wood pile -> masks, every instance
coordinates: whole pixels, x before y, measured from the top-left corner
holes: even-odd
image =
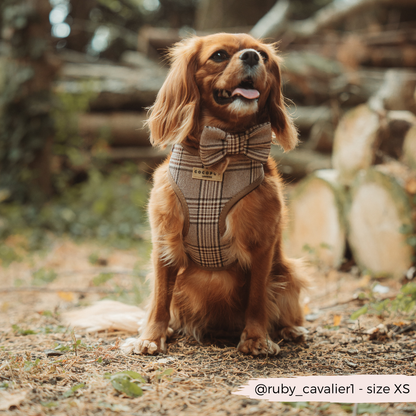
[[[416,261],[416,110],[416,72],[389,71],[380,89],[366,104],[362,104],[346,112],[340,120],[335,131],[332,158],[333,169],[321,170],[310,175],[297,184],[290,197],[290,225],[287,235],[287,248],[290,255],[300,256],[309,253],[315,260],[332,267],[339,267],[345,259],[345,251],[348,244],[355,262],[361,270],[377,275],[403,277]],[[397,87],[403,79],[407,80],[405,89]],[[395,88],[390,87],[394,80]]]
[[[126,52],[119,64],[102,61],[92,63],[88,62],[76,53],[62,55],[64,62],[55,90],[62,93],[83,94],[87,89],[93,96],[89,104],[90,112],[79,115],[79,133],[89,147],[97,140],[104,139],[109,143],[109,158],[116,160],[128,158],[137,161],[147,161],[149,156],[157,164],[167,153],[146,149],[150,144],[148,140],[148,132],[143,125],[146,115],[146,108],[152,105],[167,73],[167,68],[159,65],[141,52]],[[285,96],[297,104],[289,108],[299,129],[304,146],[297,151],[287,155],[274,148],[274,154],[281,162],[282,172],[290,179],[299,179],[316,169],[330,168],[331,164],[330,154],[333,143],[333,132],[341,112],[341,106],[332,104],[342,101],[344,106],[349,106],[366,101],[374,94],[380,84],[378,79],[369,81],[365,72],[359,73],[352,84],[342,68],[337,62],[313,53],[295,51],[286,53],[283,71]]]
[[[381,0],[380,8],[374,13],[378,6],[376,0],[359,0],[348,5],[330,4],[306,20],[289,21],[291,4],[286,0],[279,0],[274,8],[252,28],[234,28],[224,30],[230,32],[250,31],[254,35],[280,41],[281,54],[284,59],[282,70],[284,94],[295,105],[290,109],[300,132],[302,144],[298,150],[289,155],[284,155],[275,149],[274,154],[280,161],[282,172],[289,181],[300,179],[313,170],[331,167],[331,156],[335,128],[345,112],[372,99],[371,108],[377,112],[376,107],[384,106],[389,110],[389,103],[385,103],[380,87],[389,72],[388,67],[392,65],[402,68],[416,67],[416,31],[410,22],[391,23],[393,18],[383,19],[386,13],[412,16],[412,1],[406,0],[395,1]],[[98,137],[110,138],[109,157],[115,160],[127,158],[145,161],[149,154],[157,163],[158,153],[145,148],[149,145],[141,128],[146,108],[152,104],[166,76],[167,68],[162,60],[166,51],[172,44],[196,31],[145,27],[138,35],[138,52],[128,51],[123,53],[118,63],[103,60],[88,62],[82,54],[66,51],[61,55],[64,63],[56,89],[72,93],[81,93],[87,86],[97,94],[90,104],[90,113],[81,116],[80,133],[89,142]],[[390,89],[412,91],[407,86],[409,80],[397,81],[397,73],[392,72]],[[135,112],[137,116],[137,130],[133,129]],[[372,19],[368,29],[366,12]],[[100,126],[94,122],[101,117]],[[208,32],[198,32],[199,36]],[[378,90],[382,96],[376,97]],[[115,133],[114,122],[118,127]]]
[[[72,51],[66,51],[61,54],[63,63],[59,79],[55,85],[55,91],[61,93],[79,95],[87,94],[91,95],[88,112],[78,114],[78,134],[83,139],[84,145],[93,154],[94,143],[106,141],[106,157],[111,161],[117,162],[125,160],[131,160],[137,162],[142,171],[149,172],[166,156],[166,152],[156,150],[150,146],[148,129],[145,125],[146,116],[146,108],[152,105],[167,73],[167,69],[150,59],[142,53],[129,51],[124,53],[119,63],[102,60],[95,62],[90,62],[85,59],[85,55]],[[83,167],[88,170],[88,165]]]

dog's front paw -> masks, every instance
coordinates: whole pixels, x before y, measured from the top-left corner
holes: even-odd
[[[280,332],[281,337],[285,339],[286,340],[290,340],[300,342],[304,341],[308,331],[306,328],[299,326],[293,326],[291,327],[286,327],[281,329]]]
[[[173,334],[173,330],[169,327],[165,336],[155,337],[147,337],[146,334],[138,338],[129,338],[124,341],[120,348],[124,353],[129,354],[133,353],[138,354],[147,354],[152,355],[159,352],[166,353],[166,339]]]
[[[237,349],[245,354],[258,355],[277,355],[280,350],[280,346],[264,336],[265,337],[248,337],[246,332],[243,332],[239,343]]]
[[[135,353],[136,354],[147,354],[152,355],[158,352],[166,352],[166,337],[162,337],[158,340],[151,340],[140,338],[129,338],[119,347],[124,353],[129,354]]]

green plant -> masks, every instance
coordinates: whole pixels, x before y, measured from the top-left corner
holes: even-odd
[[[118,391],[125,394],[130,397],[140,397],[143,393],[142,389],[137,384],[146,383],[146,380],[139,374],[137,372],[126,370],[114,374],[106,373],[104,377],[110,380],[113,387]]]
[[[63,333],[66,331],[66,327],[61,325],[45,325],[45,326],[40,328],[39,331],[39,333],[46,334],[50,334]]]
[[[22,256],[21,256],[16,252],[14,248],[8,246],[1,243],[0,248],[0,264],[6,266],[6,267],[12,263],[14,262],[18,262],[22,260]],[[0,226],[1,228],[1,223]]]
[[[94,252],[95,253],[91,253],[88,257],[88,260],[90,264],[94,265],[98,264],[100,258],[98,253]]]
[[[104,284],[111,279],[112,279],[113,275],[112,273],[100,273],[99,275],[93,278],[93,282],[92,280],[94,286],[99,286],[103,284]]]
[[[7,382],[0,382],[0,390],[5,390],[9,387],[9,383]]]
[[[33,284],[39,286],[47,284],[52,282],[56,279],[58,275],[57,274],[54,270],[50,270],[43,268],[41,268],[33,273],[32,276],[32,280]]]
[[[383,413],[386,409],[376,404],[370,403],[371,404],[364,403],[360,403],[356,405],[355,415],[356,414],[358,415],[365,414]],[[341,408],[346,411],[350,413],[354,413],[354,405],[348,404],[341,404]]]
[[[288,405],[293,408],[300,409],[308,408],[309,404],[308,402],[282,402],[283,404]]]
[[[55,344],[53,349],[58,351],[65,352],[74,352],[75,355],[78,355],[78,349],[88,349],[88,346],[80,341],[82,340],[77,340],[75,335],[74,330],[71,330],[71,339],[72,343],[68,344],[70,345]]]
[[[155,379],[155,380],[159,382],[164,379],[165,379],[170,381],[170,377],[173,373],[174,371],[175,370],[171,368],[164,370],[160,369],[156,372]]]
[[[29,329],[24,329],[15,324],[11,326],[13,327],[12,328],[15,333],[21,335],[27,335],[36,334],[36,331]]]
[[[374,295],[371,291],[369,297],[370,302],[366,304],[358,310],[353,313],[350,318],[354,320],[358,319],[361,315],[368,313],[376,314],[380,316],[386,315],[389,316],[399,314],[410,319],[414,319],[416,315],[416,283],[410,282],[401,287],[400,291],[394,299],[386,299],[378,301],[375,299]]]
[[[29,372],[36,368],[40,361],[40,360],[38,357],[34,362],[30,361],[25,361],[24,364],[24,371]]]
[[[302,249],[308,256],[311,262],[319,268],[323,268],[324,267],[324,263],[322,260],[321,255],[323,250],[333,251],[333,247],[329,244],[325,242],[321,242],[320,244],[314,247],[308,244],[304,244],[302,248]]]
[[[70,397],[74,395],[77,391],[78,390],[85,387],[85,383],[80,383],[78,384],[73,386],[68,390],[63,393],[63,396],[66,397]]]
[[[40,403],[43,407],[50,408],[56,407],[60,404],[58,402],[54,401],[45,402],[41,401]]]

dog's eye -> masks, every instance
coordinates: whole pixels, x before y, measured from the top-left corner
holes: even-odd
[[[269,58],[266,52],[262,51],[258,51],[258,53],[262,56],[263,62],[266,62],[264,63],[268,62]]]
[[[229,56],[225,50],[219,50],[221,51],[216,51],[215,53],[211,55],[210,59],[214,61],[215,62],[221,62],[225,61],[229,59]]]

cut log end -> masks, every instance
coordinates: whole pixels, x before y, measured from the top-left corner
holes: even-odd
[[[340,172],[340,178],[343,183],[350,184],[353,180],[358,170],[370,166],[374,158],[373,151],[373,145],[376,140],[379,127],[379,116],[366,105],[361,105],[346,113],[340,122],[335,132],[334,145],[334,150],[332,160],[334,168]]]
[[[291,196],[289,206],[290,224],[287,235],[286,242],[288,254],[295,257],[308,257],[312,260],[333,267],[338,267],[342,262],[344,254],[346,234],[342,211],[343,206],[341,193],[342,189],[337,187],[333,177],[337,174],[332,170],[324,170],[315,173],[299,184]]]
[[[401,277],[412,264],[413,249],[407,242],[407,236],[402,231],[406,226],[412,228],[411,219],[411,208],[406,192],[391,173],[383,172],[379,169],[372,168],[365,172],[361,172],[352,190],[352,204],[348,215],[349,233],[348,240],[355,260],[362,270],[366,270],[374,274]]]
[[[404,151],[403,146],[406,134],[416,122],[415,116],[407,111],[390,111],[378,114],[367,105],[361,105],[346,113],[336,129],[332,159],[334,168],[340,172],[340,181],[346,185],[351,185],[359,170],[368,168],[373,164],[385,163],[393,159],[401,159]],[[412,151],[408,150],[408,159],[412,159]],[[408,143],[412,142],[409,137]]]

